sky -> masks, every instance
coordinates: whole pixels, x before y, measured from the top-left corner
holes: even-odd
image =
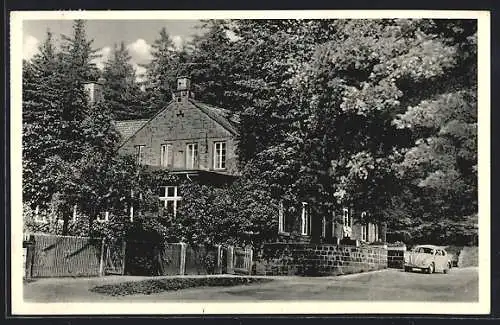
[[[180,47],[184,43],[189,41],[193,35],[202,33],[198,27],[202,24],[196,20],[86,20],[86,31],[88,39],[93,40],[93,45],[94,49],[98,49],[101,58],[95,60],[96,65],[102,69],[104,63],[111,53],[114,43],[118,45],[123,41],[127,47],[131,58],[131,62],[134,66],[139,76],[144,73],[144,69],[137,64],[145,64],[151,59],[150,52],[152,43],[158,38],[161,28],[165,27],[174,42],[176,47]],[[38,51],[38,47],[45,40],[47,31],[52,32],[56,45],[60,40],[62,34],[71,36],[73,20],[24,20],[23,25],[23,59],[31,59]]]

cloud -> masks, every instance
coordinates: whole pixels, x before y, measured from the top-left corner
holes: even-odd
[[[23,59],[29,60],[37,53],[38,53],[39,49],[38,49],[40,41],[35,37],[31,35],[27,35],[24,39],[23,46]]]
[[[127,48],[131,57],[133,62],[138,63],[146,63],[150,61],[152,57],[151,54],[151,45],[150,45],[143,39],[140,38],[135,41],[134,42],[127,45]]]
[[[92,62],[96,64],[96,65],[101,71],[104,67],[104,64],[109,58],[112,52],[111,47],[107,46],[102,48],[95,54],[99,56],[99,57],[92,60]]]
[[[146,70],[145,68],[141,66],[136,63],[132,62],[132,65],[135,71],[136,75],[136,79],[138,82],[142,82],[145,81],[146,77],[145,76]]]

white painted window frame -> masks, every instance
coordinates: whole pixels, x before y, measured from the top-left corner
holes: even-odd
[[[160,166],[166,168],[171,167],[171,163],[173,156],[173,148],[172,144],[168,143],[161,145],[160,154]]]
[[[214,164],[213,168],[216,170],[222,170],[226,169],[226,168],[227,146],[226,141],[218,141],[214,142],[214,150],[213,154],[214,158]]]
[[[311,229],[311,220],[310,215],[308,209],[308,203],[306,202],[302,202],[301,221],[301,234],[306,236],[310,235]]]
[[[130,222],[133,222],[134,218],[134,207],[133,202],[130,203],[129,212],[129,216]],[[132,189],[131,191],[131,198],[135,197],[134,196],[134,193]]]
[[[176,186],[162,186],[163,192],[163,196],[159,196],[159,200],[164,203],[164,208],[167,208],[167,202],[173,202],[173,215],[175,219],[177,212],[177,206],[178,202],[182,200],[182,197],[178,195],[178,187]],[[169,197],[168,193],[168,188],[173,188],[174,190],[174,195]]]
[[[333,238],[335,237],[335,233],[336,219],[335,220],[336,215],[334,211],[332,212],[331,221],[331,226],[332,224],[331,231],[331,237]]]
[[[104,218],[101,218],[100,214],[99,216],[98,214],[97,221],[103,223],[110,221],[109,220],[109,215],[110,215],[109,211],[105,211],[104,214]]]
[[[45,215],[41,217],[40,214],[40,209],[39,205],[37,205],[33,213],[34,213],[34,219],[33,219],[35,223],[47,223],[48,221]]]
[[[186,169],[195,169],[196,165],[198,162],[198,143],[189,143],[187,144],[186,145]]]
[[[144,163],[144,151],[145,145],[136,145],[135,147],[136,153],[135,151],[136,157],[136,164],[141,165]]]
[[[369,241],[368,240],[368,225],[366,224],[361,224],[361,240],[365,242]]]
[[[77,212],[78,208],[76,204],[73,206],[72,215],[72,221],[75,222],[76,222],[77,218]]]
[[[343,216],[342,214],[343,222],[343,226],[347,226],[351,227],[351,220],[350,216],[349,211],[347,208],[343,208]]]
[[[326,216],[323,216],[322,221],[322,237],[325,238],[326,238]]]
[[[284,205],[283,201],[281,201],[279,202],[278,219],[278,231],[279,233],[283,233],[285,232],[285,228],[284,211]]]

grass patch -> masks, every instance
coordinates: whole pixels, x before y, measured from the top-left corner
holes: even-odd
[[[121,296],[139,294],[143,294],[147,295],[169,291],[174,291],[188,288],[214,286],[227,286],[246,285],[258,283],[264,283],[272,281],[272,279],[244,277],[207,277],[203,278],[167,278],[125,282],[109,285],[96,286],[89,291],[112,296]]]

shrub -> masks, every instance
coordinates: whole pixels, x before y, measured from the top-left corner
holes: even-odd
[[[174,291],[187,288],[210,286],[226,286],[247,285],[257,283],[264,283],[272,281],[273,279],[244,277],[206,277],[202,278],[168,278],[140,281],[122,282],[122,283],[99,286],[90,289],[91,292],[114,296],[120,296],[138,294],[146,294],[146,295],[168,291]]]

